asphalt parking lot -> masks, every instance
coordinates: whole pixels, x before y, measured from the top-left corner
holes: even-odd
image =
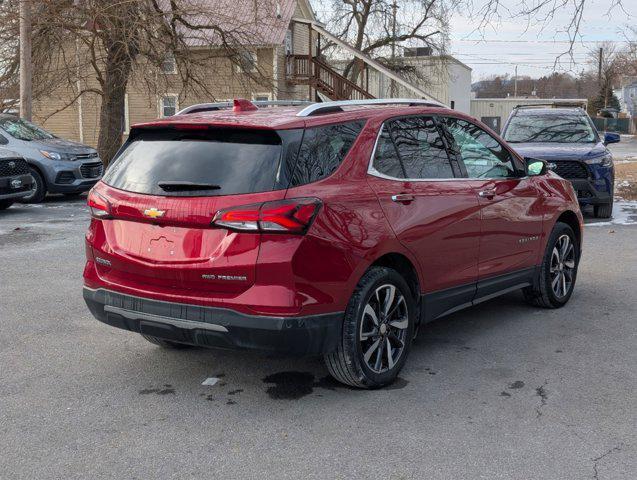
[[[15,206],[0,215],[0,479],[148,478],[258,478],[515,479],[635,479],[637,470],[637,294],[637,204],[621,203],[615,221],[586,226],[583,258],[573,299],[563,310],[538,310],[525,305],[516,293],[427,325],[419,337],[400,379],[390,388],[377,391],[355,391],[333,383],[319,360],[274,358],[245,353],[201,350],[163,351],[134,334],[104,326],[92,318],[82,301],[83,236],[89,217],[82,200],[52,199],[39,206]],[[210,376],[219,379],[214,386],[201,385]]]

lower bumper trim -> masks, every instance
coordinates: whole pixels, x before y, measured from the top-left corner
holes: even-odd
[[[166,302],[123,294],[109,290],[84,287],[83,294],[87,306],[96,319],[111,326],[176,342],[214,348],[247,349],[294,355],[317,355],[335,351],[341,339],[343,311],[320,315],[299,317],[278,317],[244,314],[230,309]]]
[[[222,332],[228,332],[227,328],[219,325],[201,322],[181,320],[163,316],[139,312],[132,311],[121,308],[108,305],[104,305],[105,312],[110,312],[121,316],[131,320],[148,320],[173,325],[180,328],[191,329],[201,329]]]

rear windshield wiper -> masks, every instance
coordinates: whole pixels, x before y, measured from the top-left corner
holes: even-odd
[[[223,188],[219,185],[206,183],[191,182],[185,181],[162,181],[158,182],[158,186],[165,191],[171,192],[180,191],[187,191],[210,190],[217,190]]]

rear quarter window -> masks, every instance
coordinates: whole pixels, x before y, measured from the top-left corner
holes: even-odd
[[[364,121],[346,123],[310,128],[305,130],[291,178],[290,186],[297,186],[315,182],[332,174],[339,166],[349,151],[364,126]]]

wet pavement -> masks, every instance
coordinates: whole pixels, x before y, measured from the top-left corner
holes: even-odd
[[[632,203],[615,220],[587,226],[578,283],[572,301],[560,311],[529,308],[516,292],[423,327],[400,378],[391,388],[374,391],[353,390],[332,381],[319,359],[292,359],[238,352],[195,349],[166,352],[136,335],[102,325],[91,317],[82,300],[83,237],[89,213],[81,200],[51,199],[41,206],[15,206],[0,215],[0,479],[148,478],[245,478],[528,479],[634,479],[637,471],[637,323],[637,227]]]

